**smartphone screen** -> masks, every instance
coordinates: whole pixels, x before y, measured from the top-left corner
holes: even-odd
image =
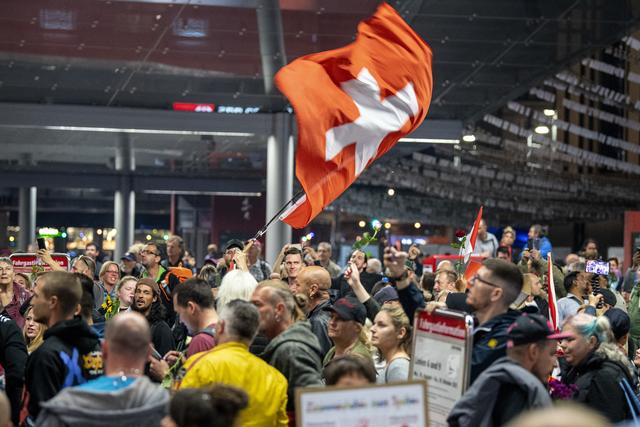
[[[588,260],[586,263],[586,272],[601,275],[609,275],[609,263],[605,261]]]
[[[38,247],[41,251],[42,250],[46,249],[45,239],[43,238],[38,237],[37,240]]]

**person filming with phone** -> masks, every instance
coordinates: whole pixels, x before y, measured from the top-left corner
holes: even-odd
[[[528,239],[527,248],[530,250],[535,250],[539,251],[541,257],[546,258],[548,253],[552,251],[552,247],[551,243],[544,233],[542,225],[538,224],[533,224],[530,228],[528,234]]]

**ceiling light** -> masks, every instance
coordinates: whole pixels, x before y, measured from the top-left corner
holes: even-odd
[[[541,126],[537,126],[534,130],[534,132],[538,134],[545,135],[549,133],[550,132],[549,127],[542,125]]]
[[[465,142],[474,142],[476,141],[476,137],[472,134],[467,134],[462,137],[462,140]]]
[[[360,228],[364,228],[366,226],[366,222],[364,220],[360,220],[358,223],[358,225]]]
[[[388,230],[389,229],[391,228],[391,224],[389,222],[385,222],[384,224],[384,228]]]
[[[15,128],[56,130],[65,131],[79,131],[90,132],[113,133],[151,134],[182,135],[191,135],[200,136],[204,135],[217,136],[240,137],[253,137],[255,133],[239,132],[209,131],[197,131],[166,129],[150,129],[128,128],[95,127],[87,126],[43,126],[21,125],[2,125],[2,127]]]
[[[387,192],[388,196],[394,196],[395,194],[395,190],[393,188],[389,188]]]
[[[544,109],[543,112],[545,116],[552,117],[556,115],[556,111],[552,109]]]
[[[460,141],[457,139],[449,139],[427,138],[401,138],[398,142],[411,142],[416,143],[439,144],[459,144]]]
[[[420,222],[416,222],[415,224],[414,222],[414,228],[419,229],[421,228],[421,224]]]

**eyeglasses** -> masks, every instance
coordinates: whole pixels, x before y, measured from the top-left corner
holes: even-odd
[[[477,280],[489,286],[499,288],[500,286],[491,282],[485,280],[481,278],[480,278],[478,274],[475,274],[474,276],[470,278],[469,283],[472,283],[470,284],[475,285],[476,280]]]
[[[119,270],[107,270],[106,273],[114,274],[118,274],[120,273]]]
[[[142,255],[153,255],[158,256],[161,254],[154,252],[152,252],[147,250],[143,250],[139,253]]]
[[[0,272],[6,271],[8,272],[13,271],[13,267],[12,266],[9,266],[5,267],[0,267]]]

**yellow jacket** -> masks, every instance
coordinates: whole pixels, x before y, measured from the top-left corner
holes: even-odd
[[[186,371],[180,385],[180,389],[187,388],[199,388],[215,383],[221,383],[237,387],[245,391],[249,398],[248,407],[240,413],[239,426],[264,427],[288,427],[288,419],[286,411],[288,383],[286,379],[279,371],[249,352],[247,346],[238,342],[228,342],[217,346],[208,352],[195,354],[186,361],[184,367]]]

